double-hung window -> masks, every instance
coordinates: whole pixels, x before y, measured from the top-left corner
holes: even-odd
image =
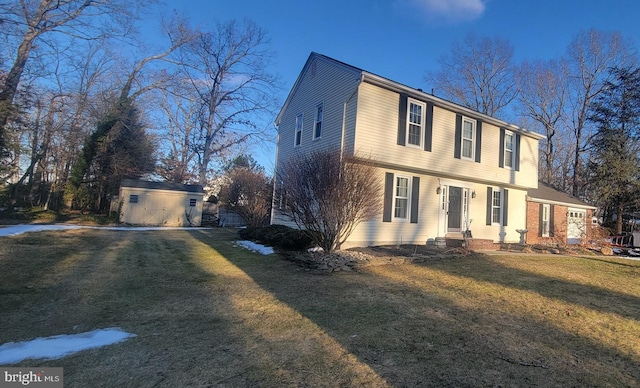
[[[502,196],[500,190],[493,190],[492,193],[492,223],[497,224],[501,224],[502,218]]]
[[[409,177],[401,176],[395,176],[394,199],[394,219],[404,220],[408,219],[409,211],[410,180]]]
[[[514,137],[513,133],[509,132],[505,132],[504,141],[504,166],[508,168],[514,168]]]
[[[474,160],[475,142],[475,121],[463,117],[462,124],[462,131],[461,142],[462,140],[461,149],[461,154],[462,158],[470,159]]]
[[[303,123],[303,116],[304,115],[300,114],[296,116],[295,129],[294,146],[300,146],[301,144],[302,133]]]
[[[425,123],[425,119],[424,115],[426,110],[424,103],[409,99],[408,101],[407,118],[407,144],[419,147],[421,147],[424,127]]]
[[[316,139],[321,137],[322,132],[323,110],[323,103],[321,103],[316,106],[316,112],[314,126],[314,133],[313,138]]]

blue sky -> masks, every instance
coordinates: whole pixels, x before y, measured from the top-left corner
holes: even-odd
[[[428,90],[432,87],[424,81],[425,72],[438,70],[438,58],[449,52],[452,42],[461,41],[468,34],[506,39],[514,45],[516,62],[531,59],[549,59],[561,56],[572,39],[580,32],[592,28],[610,31],[618,30],[637,48],[640,44],[640,29],[637,22],[640,17],[640,3],[636,0],[539,0],[535,1],[513,0],[327,0],[323,1],[271,0],[190,0],[186,1],[167,1],[166,7],[187,15],[195,25],[228,21],[232,19],[251,19],[264,29],[271,39],[271,46],[276,55],[272,71],[280,76],[283,87],[281,100],[284,100],[311,51],[317,52],[407,85]],[[275,144],[255,150],[258,161],[270,171],[273,167],[275,156]]]

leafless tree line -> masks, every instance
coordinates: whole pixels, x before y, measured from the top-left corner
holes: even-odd
[[[595,30],[588,30],[577,34],[561,57],[544,60],[527,60],[517,65],[514,59],[514,47],[508,40],[500,38],[481,38],[470,35],[462,42],[454,43],[450,52],[440,57],[440,70],[426,74],[426,80],[434,86],[435,93],[483,113],[510,121],[518,122],[524,127],[546,135],[546,139],[541,142],[540,165],[540,176],[541,180],[575,196],[589,199],[589,182],[585,173],[585,167],[589,158],[589,151],[596,128],[595,124],[589,121],[590,106],[603,92],[608,82],[612,81],[611,69],[632,66],[637,63],[635,48],[618,33]]]
[[[0,0],[0,183],[11,183],[13,202],[21,195],[33,205],[50,207],[74,203],[82,188],[94,190],[106,179],[93,164],[107,162],[105,157],[99,162],[92,158],[109,148],[108,143],[116,138],[115,129],[132,132],[132,124],[124,121],[123,116],[135,110],[135,126],[140,127],[143,138],[130,137],[131,141],[152,144],[153,147],[132,148],[131,153],[149,153],[158,169],[151,168],[134,157],[119,156],[120,165],[103,171],[120,171],[123,179],[154,175],[173,182],[206,184],[216,172],[216,168],[248,141],[270,137],[269,127],[262,124],[276,107],[274,98],[278,80],[269,71],[271,53],[266,33],[252,22],[222,21],[211,28],[194,28],[186,19],[176,16],[157,22],[162,37],[152,44],[137,32],[138,18],[154,5],[152,0],[121,1],[117,0]],[[123,125],[105,125],[111,118]],[[75,191],[69,189],[71,182],[79,183]],[[93,148],[91,153],[85,152],[89,144]]]

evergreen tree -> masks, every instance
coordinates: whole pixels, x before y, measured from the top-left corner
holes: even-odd
[[[130,100],[124,99],[99,122],[95,130],[86,141],[78,160],[74,167],[70,181],[69,193],[72,197],[74,207],[102,212],[107,211],[109,204],[109,197],[118,194],[120,181],[125,178],[137,179],[147,173],[153,172],[155,167],[155,161],[154,157],[155,147],[153,140],[147,133],[139,117],[138,111]]]
[[[588,163],[589,178],[596,197],[602,202],[598,205],[614,210],[617,216],[616,229],[617,233],[622,233],[623,215],[638,203],[638,193],[640,189],[640,160],[638,156],[640,149],[640,68],[615,68],[610,70],[612,74],[612,81],[606,83],[604,91],[591,105],[591,112],[589,120],[596,124],[597,130],[593,138],[591,149],[591,157]]]

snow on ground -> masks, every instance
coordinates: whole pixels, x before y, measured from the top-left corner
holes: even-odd
[[[15,225],[4,227],[0,227],[0,237],[5,236],[14,236],[29,232],[35,232],[51,230],[68,230],[86,228],[96,229],[137,231],[160,230],[191,229],[191,227],[120,227],[98,226],[87,226],[63,224],[37,224],[33,225],[29,224],[30,225]]]
[[[236,244],[246,249],[254,251],[262,254],[265,255],[273,254],[274,252],[273,248],[258,244],[251,241],[243,240],[239,240],[241,241],[236,241]]]
[[[125,332],[118,328],[108,328],[88,332],[70,335],[61,335],[37,338],[31,341],[6,343],[0,346],[0,365],[7,364],[14,364],[26,359],[54,359],[63,357],[83,350],[100,347],[123,341],[136,335]]]

